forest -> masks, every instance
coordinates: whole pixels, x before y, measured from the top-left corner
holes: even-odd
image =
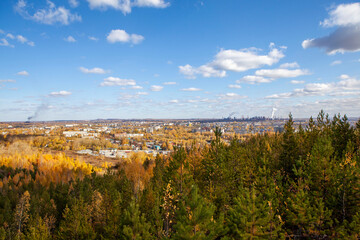
[[[158,155],[155,159],[131,158],[114,167],[98,168],[62,154],[46,154],[35,144],[20,140],[2,143],[0,147],[0,239],[127,239],[131,240],[148,239],[326,239],[360,239],[360,120],[352,127],[347,117],[339,114],[331,118],[321,110],[317,118],[310,118],[306,125],[294,128],[291,113],[282,133],[255,134],[246,139],[233,138],[229,144],[222,139],[220,129],[215,129],[210,145],[200,147],[196,142],[175,146],[170,157]]]

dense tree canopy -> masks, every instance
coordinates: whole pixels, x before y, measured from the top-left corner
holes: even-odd
[[[355,126],[351,126],[346,116],[335,115],[332,120],[323,112],[315,120],[311,118],[307,125],[294,129],[291,114],[283,133],[255,135],[246,140],[233,139],[229,144],[223,143],[220,129],[214,129],[215,136],[210,145],[200,148],[194,145],[175,147],[171,157],[159,156],[153,161],[142,162],[135,158],[105,172],[86,164],[69,158],[64,155],[50,155],[35,151],[21,142],[12,143],[17,145],[1,146],[0,163],[0,239],[286,239],[360,239],[360,120]]]

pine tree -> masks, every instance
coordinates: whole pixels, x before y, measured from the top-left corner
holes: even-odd
[[[289,118],[287,122],[284,127],[282,150],[280,157],[280,159],[283,171],[284,171],[286,176],[290,179],[294,179],[295,177],[293,170],[293,168],[299,155],[297,143],[293,126],[293,119],[291,114],[290,112],[289,117]]]
[[[292,180],[291,185],[290,193],[287,198],[285,216],[286,226],[289,230],[290,237],[295,238],[299,237],[312,238],[321,238],[327,235],[326,229],[330,228],[332,225],[331,214],[333,212],[326,207],[322,198],[313,197],[310,191],[310,182],[308,178],[308,174],[305,170],[305,161],[299,160],[297,165],[300,167],[294,169],[294,173],[297,178],[296,182]]]
[[[30,193],[27,191],[26,190],[20,199],[19,202],[16,206],[16,208],[14,218],[14,223],[16,230],[16,238],[19,240],[23,232],[24,226],[28,222],[29,218],[30,200]]]
[[[150,225],[146,220],[144,215],[140,212],[138,204],[135,203],[135,200],[132,200],[130,204],[128,209],[126,209],[124,213],[123,228],[123,233],[124,239],[131,240],[152,239],[154,239],[153,238],[150,233]]]
[[[27,229],[25,237],[26,240],[47,240],[51,239],[51,234],[49,228],[44,220],[39,216],[36,216],[30,220]]]
[[[276,215],[276,211],[273,207],[270,201],[264,199],[261,193],[260,194],[254,186],[250,189],[246,188],[242,188],[239,196],[235,198],[235,202],[229,212],[228,223],[230,231],[229,233],[232,239],[278,239],[282,237],[281,226],[282,225],[280,216]]]
[[[72,208],[66,207],[63,213],[63,219],[60,223],[58,235],[58,239],[95,239],[96,235],[94,230],[91,225],[91,215],[89,211],[89,206],[81,199],[74,199],[74,202],[71,207]]]
[[[336,115],[335,115],[331,124],[332,134],[333,145],[337,159],[341,159],[344,156],[345,152],[348,142],[355,142],[355,133],[354,128],[350,126],[350,124],[346,115],[345,115],[341,118],[340,114]]]
[[[213,219],[215,209],[213,205],[206,203],[199,193],[197,187],[193,186],[189,195],[181,205],[176,215],[176,223],[174,227],[175,232],[172,239],[200,239],[215,239],[222,235],[225,231],[223,227],[222,217],[218,222]]]

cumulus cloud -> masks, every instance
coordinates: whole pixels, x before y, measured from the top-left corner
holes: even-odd
[[[125,14],[130,13],[132,9],[132,7],[146,7],[161,8],[165,8],[171,5],[163,0],[133,0],[135,1],[127,0],[87,0],[91,9],[96,9],[105,10],[109,8],[113,8],[114,9],[119,10]]]
[[[169,103],[179,103],[179,100],[175,99],[174,100],[170,100]]]
[[[230,88],[240,89],[242,87],[239,85],[235,84],[231,84],[227,86]]]
[[[136,81],[132,79],[123,79],[115,77],[107,77],[109,78],[105,78],[103,82],[99,85],[102,86],[134,86],[136,85]]]
[[[64,38],[65,41],[70,42],[76,42],[76,39],[74,37],[70,36],[66,37],[68,38]]]
[[[326,53],[331,54],[360,51],[360,3],[352,3],[348,4],[341,4],[334,8],[330,10],[329,17],[319,24],[325,27],[338,27],[335,31],[324,37],[312,39],[308,39],[303,41],[302,46],[304,49],[312,47],[316,47],[325,49]]]
[[[75,14],[71,13],[69,10],[64,7],[57,7],[54,3],[49,0],[47,0],[47,5],[44,9],[39,9],[32,14],[28,12],[28,8],[27,4],[25,0],[19,0],[16,5],[15,9],[20,15],[26,19],[32,20],[40,23],[50,25],[57,24],[68,25],[73,22],[80,21],[82,20],[81,16],[75,13]]]
[[[79,67],[80,71],[86,74],[104,74],[110,72],[107,70],[103,70],[105,69],[94,67],[96,68],[88,69],[84,67],[80,67],[80,69]]]
[[[178,83],[174,82],[164,82],[163,85],[176,85]]]
[[[155,92],[160,91],[163,89],[163,86],[156,85],[152,85],[150,89],[150,90]]]
[[[326,95],[333,96],[341,96],[356,95],[360,94],[360,81],[347,75],[340,75],[340,81],[336,82],[328,83],[312,83],[306,84],[304,88],[295,89],[292,92],[276,94],[265,97],[271,99],[286,98],[294,97],[313,96],[322,96]]]
[[[329,18],[320,23],[322,25],[326,27],[341,26],[351,26],[355,24],[360,24],[360,3],[351,3],[349,4],[341,4],[334,8],[329,12]]]
[[[71,92],[62,90],[63,91],[56,92],[52,92],[48,95],[51,97],[60,97],[67,96],[72,94]]]
[[[197,75],[201,75],[203,77],[225,77],[227,71],[241,72],[246,71],[250,69],[254,69],[266,65],[270,66],[279,61],[284,55],[281,48],[275,48],[274,44],[270,44],[270,51],[265,55],[259,55],[260,50],[255,48],[250,48],[246,49],[236,50],[231,49],[227,50],[222,49],[219,53],[217,53],[213,61],[199,67],[194,67],[188,64],[183,66],[179,66],[180,73],[184,75],[188,78],[196,78]]]
[[[183,91],[189,91],[190,92],[201,91],[202,89],[197,88],[193,87],[189,87],[191,88],[184,88],[180,90]]]
[[[107,39],[108,42],[113,43],[119,42],[126,43],[138,44],[142,42],[144,39],[144,37],[140,35],[136,34],[128,34],[125,30],[117,29],[115,30],[113,30],[108,34]]]
[[[143,95],[148,95],[148,92],[137,92],[137,95],[140,95],[138,96]]]
[[[26,76],[27,76],[30,74],[26,71],[21,71],[17,73],[17,75]]]
[[[307,70],[299,69],[292,69],[294,70],[279,68],[277,69],[265,69],[257,70],[255,73],[255,75],[263,77],[274,78],[272,79],[283,78],[289,78],[301,76],[306,75],[310,74],[309,73]]]
[[[251,84],[260,83],[269,83],[277,79],[282,78],[292,78],[296,77],[311,74],[305,69],[291,69],[281,68],[284,67],[299,67],[297,63],[288,63],[280,66],[280,68],[274,69],[262,69],[255,71],[255,75],[248,75],[236,81],[237,83],[241,83],[243,82]]]

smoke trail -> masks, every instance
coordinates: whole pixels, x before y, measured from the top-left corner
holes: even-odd
[[[48,109],[49,109],[49,105],[46,103],[42,103],[42,104],[38,106],[34,114],[33,115],[28,117],[27,120],[28,121],[36,120],[40,113]]]
[[[276,108],[273,108],[272,111],[271,119],[274,119],[275,112],[279,109]]]

